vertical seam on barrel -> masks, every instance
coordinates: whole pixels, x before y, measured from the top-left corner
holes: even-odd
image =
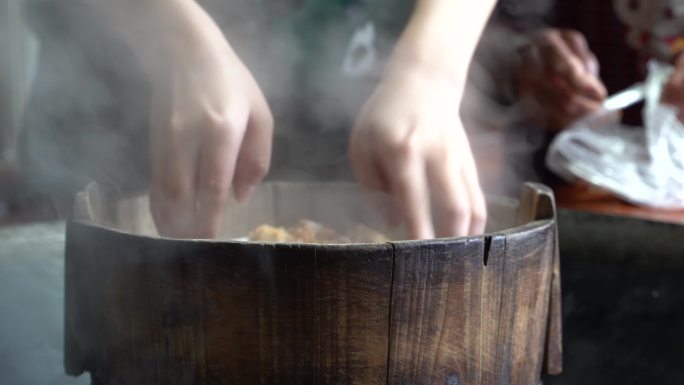
[[[555,268],[556,263],[560,263],[558,226],[557,217],[554,217],[552,231],[553,235],[552,252],[552,257],[550,267],[551,272],[549,282],[549,293],[547,313],[546,329],[544,335],[542,367],[541,373],[551,374],[549,361],[551,352],[549,350],[552,337],[553,320],[552,316],[555,300],[559,299],[554,297],[554,290],[557,280],[561,279],[560,275],[558,275]],[[561,351],[561,361],[562,359],[562,349]],[[562,339],[562,335],[558,338]]]
[[[396,256],[396,245],[392,242],[388,243],[391,247],[392,251],[391,274],[390,285],[389,306],[388,323],[388,329],[387,333],[388,337],[387,365],[386,372],[386,381],[387,385],[390,385],[391,381],[390,375],[392,359],[392,332],[393,310],[393,304],[395,284]]]
[[[207,314],[206,307],[209,302],[208,301],[206,279],[206,261],[201,259],[199,265],[201,277],[201,282],[206,283],[202,285],[202,304],[201,308],[202,324],[202,333],[203,355],[203,377],[204,384],[208,382],[209,372],[208,373],[207,352]]]
[[[320,322],[322,318],[320,314],[320,310],[318,298],[318,281],[317,254],[317,249],[319,249],[315,246],[313,247],[314,257],[314,309],[314,327],[317,332],[315,334],[315,340],[313,344],[313,379],[314,385],[317,383],[317,367],[318,363],[317,356],[321,349],[319,344],[323,337]]]
[[[493,236],[489,235],[486,235],[484,241],[484,266],[480,266],[482,273],[480,280],[480,296],[479,340],[479,365],[482,367],[484,360],[484,332],[483,317],[485,304],[486,286],[485,282],[488,282],[489,277],[487,265],[488,264],[489,254],[491,251],[491,244],[493,240]],[[478,379],[477,384],[483,384],[483,374],[481,369],[478,373]],[[487,353],[491,355],[491,352]]]
[[[506,365],[504,360],[501,359],[500,353],[502,353],[500,349],[503,348],[505,349],[511,347],[499,343],[502,335],[502,329],[505,322],[501,322],[502,312],[504,304],[503,300],[506,280],[506,276],[508,261],[508,235],[504,233],[502,238],[503,242],[503,251],[501,257],[502,261],[501,266],[502,269],[499,296],[499,305],[498,314],[499,326],[497,329],[497,334],[496,339],[497,343],[496,362],[504,362],[503,365]],[[494,374],[496,379],[503,383],[500,377],[503,373],[500,367],[496,374]],[[509,368],[505,368],[507,380],[510,380],[510,375]]]
[[[484,243],[483,262],[484,266],[487,267],[490,255],[492,239],[492,235],[485,235],[484,239]]]
[[[167,303],[167,297],[168,295],[164,281],[163,275],[164,273],[164,269],[163,264],[160,263],[160,267],[158,267],[158,282],[161,294],[162,325],[164,329],[163,332],[163,339],[165,351],[164,364],[166,368],[170,367],[171,359],[171,348],[168,333],[169,335],[167,324],[168,324]],[[160,374],[160,378],[168,378],[169,373]]]

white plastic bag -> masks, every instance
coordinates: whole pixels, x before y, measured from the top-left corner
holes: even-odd
[[[623,126],[614,118],[614,114],[605,110],[580,121],[558,135],[549,148],[546,159],[547,167],[566,180],[582,179],[595,186],[608,191],[629,202],[640,205],[664,209],[684,209],[684,126],[677,118],[677,109],[660,103],[661,91],[672,70],[669,66],[652,61],[649,65],[649,75],[645,84],[645,107],[643,111],[644,128]]]

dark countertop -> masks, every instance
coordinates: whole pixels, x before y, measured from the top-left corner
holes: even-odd
[[[684,226],[638,219],[561,210],[559,216],[564,322],[564,355],[565,371],[561,376],[545,379],[546,385],[667,384],[681,384],[684,376],[684,289]]]

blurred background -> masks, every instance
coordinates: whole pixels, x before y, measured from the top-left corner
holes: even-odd
[[[23,122],[26,103],[29,96],[32,82],[35,77],[38,57],[38,43],[27,23],[24,0],[0,0],[0,61],[0,224],[13,220],[20,221],[24,219],[38,218],[55,214],[44,199],[35,196],[31,197],[26,196],[22,186],[20,173],[17,163],[17,141]],[[15,217],[9,218],[9,212],[14,213]]]
[[[684,211],[637,207],[583,183],[568,183],[552,175],[543,165],[544,150],[551,136],[537,125],[522,119],[512,91],[515,75],[510,72],[520,50],[534,34],[549,26],[578,29],[602,63],[601,75],[610,95],[642,79],[639,56],[625,41],[626,28],[617,18],[611,1],[539,0],[501,0],[472,66],[466,101],[462,109],[484,188],[489,194],[515,196],[523,180],[541,180],[553,187],[561,209],[560,216],[565,342],[565,372],[560,377],[544,379],[547,384],[676,384],[684,382],[684,290],[681,277],[684,272]],[[269,24],[260,19],[256,25],[243,25],[244,18],[226,17],[222,25],[240,30],[237,43],[270,96],[280,129],[277,133],[271,179],[311,180],[352,179],[345,154],[349,128],[355,112],[369,93],[410,7],[408,2],[376,1],[282,1],[258,17],[278,19],[267,28],[279,38],[254,38],[254,28]],[[70,379],[63,374],[62,361],[64,220],[69,212],[70,199],[30,183],[18,160],[18,139],[26,121],[26,114],[35,80],[64,58],[50,51],[47,57],[29,25],[25,0],[0,0],[0,385],[53,385],[89,383],[86,378]],[[362,31],[370,21],[376,26],[378,59],[363,75],[349,79],[341,70],[343,57],[355,33]],[[260,60],[247,43],[249,37],[262,42],[263,48],[292,65],[303,57],[319,57],[317,71],[289,72]],[[274,82],[271,74],[286,74],[296,80],[304,72],[309,75],[308,81],[296,85]],[[624,112],[626,122],[640,123],[640,104]],[[208,5],[217,13],[229,3],[215,0]],[[306,3],[312,7],[294,13],[289,7]],[[336,85],[331,92],[321,79],[330,79]],[[243,1],[247,9],[263,2]],[[400,9],[399,16],[389,16],[389,9]],[[292,52],[305,55],[293,60]],[[59,79],[67,85],[71,79]]]

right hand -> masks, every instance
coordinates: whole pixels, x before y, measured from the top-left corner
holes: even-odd
[[[223,217],[223,210],[232,189],[237,199],[243,201],[249,199],[254,188],[266,174],[270,165],[273,119],[267,103],[254,78],[232,49],[220,30],[209,16],[195,2],[185,2],[191,7],[181,14],[169,30],[170,37],[161,37],[161,44],[146,48],[153,52],[142,53],[142,65],[147,68],[152,82],[151,138],[152,174],[150,197],[151,210],[160,235],[181,238],[215,239],[220,233]]]
[[[674,107],[678,109],[677,118],[684,124],[684,54],[680,54],[674,61],[673,71],[663,87],[662,96],[662,101],[663,103]]]
[[[533,39],[529,46],[523,50],[517,78],[519,95],[526,114],[543,126],[553,131],[563,130],[572,122],[601,108],[602,102],[606,97],[607,91],[599,77],[599,64],[594,54],[589,50],[587,42],[581,34],[575,31],[550,29],[543,32]]]
[[[485,229],[487,210],[484,195],[480,186],[476,167],[459,112],[463,91],[463,82],[452,74],[451,68],[445,68],[432,61],[414,61],[395,56],[390,62],[379,85],[362,110],[353,129],[349,149],[350,160],[360,183],[370,189],[389,193],[401,214],[406,228],[413,239],[430,239],[436,237],[457,237],[482,234]]]

